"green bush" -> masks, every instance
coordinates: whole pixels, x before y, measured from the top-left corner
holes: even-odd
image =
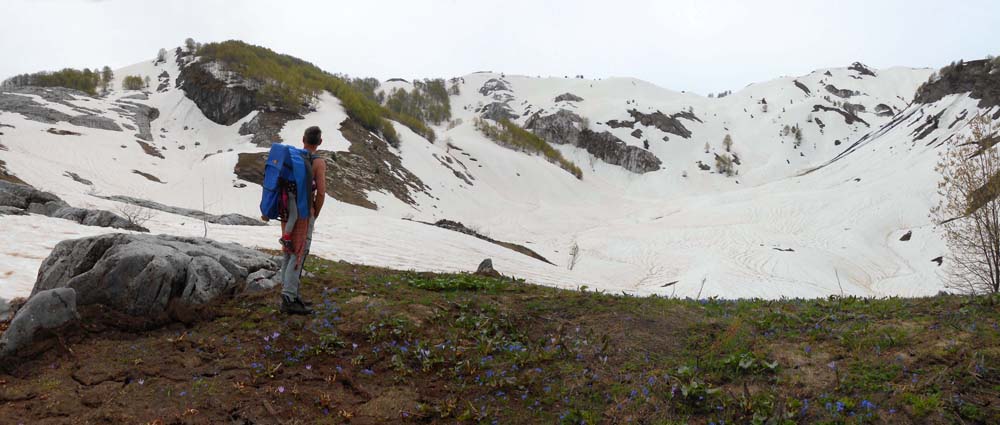
[[[385,101],[386,108],[394,112],[412,116],[422,121],[437,124],[450,120],[451,116],[451,110],[448,90],[443,79],[428,79],[421,81],[414,81],[412,91],[397,89],[392,92]]]
[[[582,179],[582,170],[572,162],[564,158],[561,153],[538,136],[508,120],[500,120],[496,126],[481,118],[476,118],[474,123],[477,130],[483,133],[487,138],[504,145],[532,153],[540,153],[549,161],[557,164],[562,168],[574,175],[577,179]]]
[[[480,276],[468,274],[460,274],[458,275],[444,275],[432,277],[414,276],[405,278],[409,285],[415,288],[433,291],[459,291],[502,290],[508,287],[508,282],[501,279]]]
[[[376,91],[380,88],[381,84],[376,78],[357,78],[349,79],[344,75],[342,78],[349,81],[352,86],[370,99],[375,101],[381,105],[384,101],[384,94],[380,93],[376,94]]]
[[[137,75],[129,75],[124,78],[122,84],[123,89],[128,90],[141,90],[145,85],[143,78]]]
[[[41,86],[39,87],[62,87],[79,90],[92,95],[97,95],[97,88],[101,83],[101,72],[97,70],[91,71],[88,67],[82,70],[78,70],[70,68],[66,68],[62,70],[54,72],[42,72],[31,74],[21,74],[8,79],[3,82],[3,87]]]

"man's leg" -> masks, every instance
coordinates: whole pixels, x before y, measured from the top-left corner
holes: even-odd
[[[305,259],[307,261],[310,250],[313,234],[315,221],[315,217],[310,217],[303,256],[303,261],[299,276],[301,277],[301,273],[304,268],[305,264]]]
[[[299,270],[297,270],[297,258],[296,254],[286,253],[284,255],[284,263],[281,270],[282,288],[282,296],[283,296],[292,300],[299,300]]]
[[[299,273],[296,266],[297,262],[297,257],[293,254],[285,254],[285,260],[281,272],[282,282],[281,309],[282,313],[308,315],[313,311],[307,307],[301,299],[299,295],[299,288],[300,284]]]

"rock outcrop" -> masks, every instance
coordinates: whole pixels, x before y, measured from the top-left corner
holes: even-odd
[[[855,114],[849,111],[837,108],[827,106],[823,105],[813,105],[813,112],[827,111],[828,112],[835,112],[841,115],[844,119],[846,124],[851,125],[857,122],[863,123],[866,127],[870,127],[869,123]]]
[[[112,119],[98,115],[97,111],[79,107],[70,103],[75,97],[89,97],[85,93],[63,88],[22,87],[9,91],[0,92],[0,111],[19,114],[29,120],[50,124],[66,122],[76,126],[111,131],[123,131]],[[48,101],[70,107],[80,115],[72,115],[47,107],[27,95],[37,95]]]
[[[599,159],[610,164],[620,166],[632,172],[640,174],[659,170],[662,163],[655,155],[644,149],[635,146],[631,146],[607,131],[599,133],[583,128],[584,120],[579,115],[567,110],[561,110],[553,114],[544,116],[539,113],[535,114],[528,119],[525,127],[543,139],[551,143],[562,144],[568,144],[582,148]]]
[[[891,117],[895,115],[893,108],[888,105],[880,103],[880,104],[876,105],[875,110],[875,114],[880,117]]]
[[[125,196],[117,195],[102,198],[114,201],[126,203],[150,209],[193,218],[215,224],[227,225],[250,226],[265,226],[265,223],[258,219],[234,213],[218,215],[208,214],[202,211],[169,206],[152,201]]]
[[[979,100],[978,107],[983,108],[991,108],[1000,104],[1000,60],[980,60],[965,62],[959,62],[941,69],[938,77],[932,79],[920,86],[915,95],[914,102],[922,104],[933,103],[951,94],[968,93],[971,98]]]
[[[494,269],[493,263],[491,259],[484,259],[479,265],[476,270],[475,274],[479,276],[498,278],[503,277],[500,273]]]
[[[846,89],[838,89],[835,85],[829,84],[824,87],[828,92],[838,97],[843,98],[849,98],[858,95],[858,92],[852,90]]]
[[[703,122],[690,111],[685,111],[677,113],[671,115],[667,115],[660,111],[656,111],[648,114],[640,112],[634,108],[627,111],[634,120],[628,121],[611,120],[607,121],[607,125],[612,128],[621,128],[623,127],[634,128],[637,123],[647,127],[654,127],[664,132],[676,135],[686,139],[691,137],[692,132],[685,127],[679,120],[681,118],[691,121]]]
[[[245,291],[251,293],[264,291],[275,287],[280,284],[278,281],[277,272],[273,270],[262,269],[247,276],[247,282]]]
[[[515,114],[511,108],[504,102],[495,102],[488,104],[477,110],[481,117],[485,119],[489,119],[494,121],[511,120],[515,120],[519,118],[519,115]]]
[[[70,206],[55,195],[35,189],[29,186],[4,181],[0,181],[0,207],[13,208],[28,213],[34,213],[56,218],[71,220],[84,225],[90,226],[107,227],[144,232],[149,232],[145,228],[130,222],[125,218],[108,211],[77,208]]]
[[[177,79],[177,86],[183,90],[188,98],[196,104],[206,117],[218,124],[225,125],[230,125],[238,121],[254,110],[259,109],[256,90],[252,89],[246,84],[228,82],[216,77],[210,69],[214,64],[192,63],[183,67]]]
[[[117,103],[119,112],[124,114],[127,118],[131,119],[138,129],[139,133],[134,136],[151,143],[153,139],[151,128],[151,122],[159,117],[159,110],[150,106],[138,103],[126,101],[118,101]]]
[[[797,80],[794,80],[794,85],[801,90],[807,95],[811,95],[811,91],[806,85],[801,82]]]
[[[226,244],[206,239],[157,235],[106,234],[98,236],[60,242],[42,264],[32,294],[32,298],[50,289],[70,288],[76,291],[77,301],[80,306],[99,304],[132,316],[154,316],[165,313],[170,304],[197,305],[209,303],[223,296],[229,296],[244,291],[248,275],[263,269],[277,270],[277,264],[271,256],[234,244]]]
[[[484,83],[484,85],[479,89],[479,93],[484,96],[489,96],[494,93],[500,91],[511,91],[510,87],[508,82],[502,79],[493,78]]]
[[[40,331],[55,329],[78,319],[76,290],[70,288],[60,288],[40,292],[31,297],[18,311],[10,323],[8,328],[0,338],[0,359],[15,354],[35,340]]]
[[[567,92],[558,96],[553,100],[556,102],[580,102],[584,100],[584,99],[576,95]]]
[[[286,123],[291,120],[304,119],[301,115],[278,111],[273,112],[265,111],[261,111],[252,119],[240,126],[239,135],[253,135],[251,142],[260,147],[269,147],[273,144],[283,142],[280,132]]]
[[[160,93],[168,91],[170,83],[170,76],[167,71],[163,71],[158,76],[158,83],[157,92],[161,92]]]
[[[481,234],[474,230],[469,228],[460,222],[444,219],[432,223],[423,223],[437,227],[465,234],[511,250],[533,258],[546,263],[553,264],[547,259],[536,252],[522,245],[497,240]]]
[[[876,73],[869,68],[865,65],[859,62],[855,62],[847,69],[854,71],[858,73],[862,76],[876,76]]]

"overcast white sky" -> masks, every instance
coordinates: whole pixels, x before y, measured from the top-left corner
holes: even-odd
[[[785,75],[799,75],[821,67],[846,66],[857,60],[878,68],[891,66],[938,67],[958,58],[973,59],[1000,52],[1000,0],[798,0],[598,1],[350,0],[307,1],[291,0],[0,0],[0,79],[19,73],[70,67],[124,66],[154,57],[159,47],[174,47],[190,36],[201,42],[240,39],[305,59],[330,72],[381,78],[450,77],[482,70],[531,75],[554,76],[583,74],[587,77],[632,76],[669,88],[707,94]]]

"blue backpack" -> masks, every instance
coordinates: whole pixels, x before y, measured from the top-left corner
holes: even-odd
[[[294,188],[296,196],[296,205],[299,213],[299,217],[304,219],[310,217],[310,198],[312,190],[312,175],[311,171],[313,156],[309,151],[284,144],[276,143],[271,146],[265,167],[263,185],[263,192],[260,206],[261,214],[270,219],[278,219],[283,212],[281,207],[283,194],[288,190]]]

